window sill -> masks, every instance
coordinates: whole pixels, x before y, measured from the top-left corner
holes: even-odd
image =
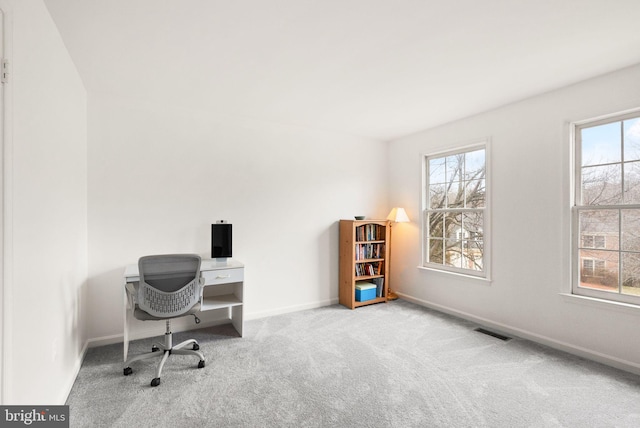
[[[421,266],[416,266],[420,270],[428,271],[448,275],[452,275],[454,276],[481,282],[487,284],[485,285],[490,285],[493,281],[489,278],[488,278],[456,272],[439,269],[429,267]]]
[[[609,309],[623,312],[635,315],[640,315],[640,306],[632,304],[620,302],[585,296],[567,293],[560,293],[564,300],[568,302],[578,304],[605,309]]]

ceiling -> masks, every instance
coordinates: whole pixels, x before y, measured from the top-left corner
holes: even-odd
[[[221,113],[339,132],[383,140],[391,140],[640,62],[640,1],[636,0],[195,0],[44,0],[74,61],[89,94],[113,94]]]

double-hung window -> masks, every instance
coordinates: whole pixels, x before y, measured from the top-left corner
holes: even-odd
[[[423,214],[423,267],[449,271],[483,277],[487,276],[487,255],[485,250],[487,241],[486,164],[486,144],[482,144],[455,151],[424,156]]]
[[[640,111],[631,114],[617,115],[606,119],[576,124],[574,128],[575,182],[573,213],[573,280],[572,289],[575,294],[640,305]]]

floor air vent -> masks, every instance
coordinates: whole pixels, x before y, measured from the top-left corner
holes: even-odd
[[[507,341],[511,339],[511,338],[492,331],[482,328],[476,328],[474,331],[478,332],[494,337],[503,341]]]

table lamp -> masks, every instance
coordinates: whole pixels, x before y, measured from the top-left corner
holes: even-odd
[[[410,222],[410,220],[405,212],[404,208],[398,207],[394,207],[391,211],[387,218],[392,223]],[[393,292],[390,286],[388,289],[387,300],[395,300],[398,298],[397,294]],[[391,235],[392,228],[390,231],[390,242],[389,244],[390,246],[392,238]],[[390,278],[390,264],[387,268],[389,269],[389,273],[388,277]],[[391,258],[391,246],[389,249],[390,256]]]

